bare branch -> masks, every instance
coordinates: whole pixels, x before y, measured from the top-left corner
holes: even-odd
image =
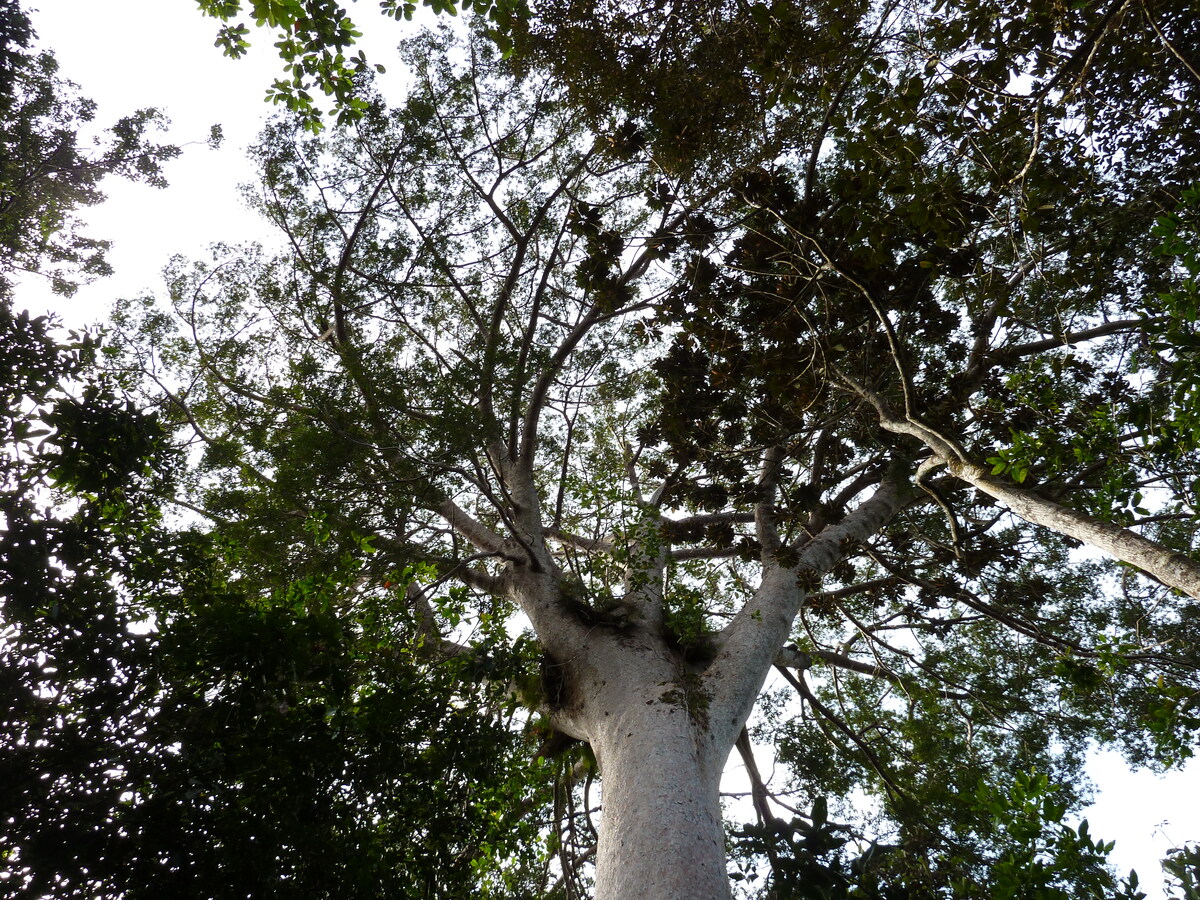
[[[668,555],[671,560],[678,561],[701,559],[725,559],[735,557],[746,551],[742,548],[736,546],[722,547],[711,546],[707,547],[698,547],[674,549],[670,550]]]
[[[568,546],[590,553],[601,553],[605,554],[613,552],[615,545],[611,539],[593,539],[571,533],[559,528],[550,526],[544,529],[546,537]]]
[[[447,499],[437,506],[437,513],[458,533],[479,549],[502,558],[523,563],[527,562],[522,557],[514,556],[510,543],[498,534],[488,528],[471,516],[451,499]]]
[[[1110,321],[1089,329],[1065,334],[1029,343],[1000,348],[991,354],[994,358],[1013,359],[1038,354],[1061,347],[1068,347],[1097,338],[1130,331],[1162,319],[1160,318],[1130,319]]]

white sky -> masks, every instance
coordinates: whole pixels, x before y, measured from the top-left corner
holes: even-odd
[[[269,42],[252,33],[255,46],[247,58],[231,62],[213,46],[216,24],[201,17],[188,0],[41,0],[32,15],[43,45],[55,51],[63,75],[81,85],[83,95],[99,101],[98,123],[107,123],[140,107],[161,107],[174,122],[168,138],[178,144],[196,143],[166,169],[172,187],[162,191],[112,180],[104,185],[110,200],[85,213],[89,235],[113,240],[114,277],[83,288],[69,303],[55,297],[40,284],[28,282],[20,287],[19,302],[38,312],[56,310],[70,328],[104,319],[114,300],[161,289],[160,270],[174,252],[199,257],[210,242],[273,241],[258,218],[243,207],[236,187],[255,178],[244,152],[271,108],[261,98],[279,67]],[[1120,871],[1136,868],[1150,900],[1161,897],[1159,860],[1169,848],[1200,837],[1200,764],[1163,779],[1147,772],[1130,773],[1117,753],[1099,753],[1089,766],[1090,776],[1101,788],[1097,803],[1085,813],[1093,835],[1118,842],[1113,857]],[[392,63],[389,48],[407,32],[405,26],[378,15],[374,1],[352,5],[350,14],[365,33],[363,44],[372,62]],[[226,141],[218,152],[204,146],[211,124],[223,125]],[[400,67],[394,64],[382,85],[395,84]],[[769,772],[769,760],[761,759],[760,767]]]

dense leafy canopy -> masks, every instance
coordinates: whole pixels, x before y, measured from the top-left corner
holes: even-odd
[[[404,635],[407,618],[385,604],[347,608],[337,603],[372,555],[365,541],[335,552],[319,519],[306,523],[305,539],[283,568],[227,535],[197,530],[164,515],[164,501],[176,495],[183,462],[160,416],[137,408],[98,366],[95,336],[62,333],[50,319],[15,311],[7,282],[0,282],[0,708],[0,895],[7,897],[385,896],[452,897],[474,893],[481,880],[495,882],[500,896],[526,895],[519,873],[510,876],[488,860],[521,860],[534,826],[521,823],[518,810],[537,805],[537,785],[521,774],[531,761],[519,735],[501,724],[505,705],[480,689],[461,688],[466,660],[430,663]],[[6,8],[6,87],[4,204],[0,209],[0,256],[7,267],[50,272],[62,287],[103,271],[102,244],[79,236],[73,212],[102,198],[96,185],[104,174],[161,178],[157,164],[175,149],[142,147],[142,129],[156,114],[141,113],[124,132],[124,148],[89,162],[74,140],[93,108],[55,79],[50,55],[22,53],[33,36],[18,9]],[[393,574],[399,591],[412,571]]]
[[[6,857],[5,897],[179,897],[323,895],[449,897],[467,893],[489,869],[472,864],[486,846],[520,857],[521,827],[506,827],[530,788],[505,781],[522,768],[518,741],[493,718],[442,701],[462,677],[458,667],[425,665],[395,636],[402,626],[388,609],[339,609],[336,598],[361,571],[363,554],[345,554],[331,565],[322,550],[327,536],[317,524],[310,529],[311,562],[273,585],[248,586],[239,571],[252,561],[246,552],[209,535],[162,527],[158,505],[174,468],[159,421],[115,398],[84,363],[89,344],[60,345],[47,335],[47,322],[3,313],[4,397],[23,413],[5,416],[4,529],[0,543],[4,679],[0,852]]]
[[[37,587],[5,588],[6,645],[25,705],[12,717],[15,796],[7,847],[34,897],[58,874],[57,896],[182,893],[203,871],[207,894],[587,896],[594,870],[597,761],[577,737],[581,665],[640,639],[674,667],[668,697],[703,730],[722,699],[715,672],[746,679],[723,651],[774,624],[773,592],[797,598],[762,663],[778,667],[738,745],[751,778],[753,821],[729,825],[731,877],[747,895],[782,897],[1136,897],[1103,866],[1107,845],[1063,821],[1081,803],[1081,760],[1093,741],[1112,742],[1136,761],[1170,767],[1193,754],[1199,725],[1196,597],[1163,586],[1195,571],[1198,459],[1195,352],[1199,82],[1194,3],[679,3],[530,3],[497,51],[486,27],[464,44],[445,31],[408,42],[411,94],[390,107],[362,81],[341,129],[314,134],[308,97],[263,133],[259,208],[286,236],[287,253],[216,246],[208,259],[172,263],[169,304],[150,299],[120,316],[113,373],[154,415],[108,398],[109,383],[62,392],[85,352],[37,338],[5,367],[26,418],[55,429],[45,444],[12,425],[6,516],[37,535]],[[255,17],[300,38],[281,47],[299,90],[342,68],[351,27],[335,4],[254,4]],[[204,528],[165,527],[156,512],[166,496],[203,515]],[[769,745],[787,778],[763,781],[753,747]],[[43,509],[50,488],[77,504],[69,519]],[[1194,883],[1194,853],[1173,857],[1179,883]],[[46,842],[63,820],[88,838]],[[1127,566],[1080,551],[1081,540],[1115,553]],[[236,3],[207,10],[232,22]],[[189,442],[173,458],[165,435]]]

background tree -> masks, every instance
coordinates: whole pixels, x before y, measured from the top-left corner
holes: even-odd
[[[515,78],[485,43],[472,43],[456,70],[445,38],[425,38],[408,50],[418,87],[397,111],[368,103],[356,128],[319,141],[282,122],[263,138],[263,209],[285,232],[292,251],[277,259],[218,247],[213,262],[177,264],[171,286],[175,323],[152,306],[123,326],[151,337],[136,369],[156,376],[161,413],[189,431],[203,456],[187,502],[207,512],[217,533],[255,551],[241,576],[259,593],[306,548],[305,522],[323,521],[329,564],[369,540],[363,579],[339,585],[337,606],[396,610],[396,634],[534,707],[549,729],[589,746],[569,749],[549,841],[568,896],[586,891],[594,858],[597,896],[720,896],[728,891],[718,799],[719,772],[734,743],[754,765],[743,727],[772,664],[802,705],[767,702],[759,733],[794,770],[785,794],[754,781],[757,822],[735,833],[739,877],[749,884],[765,864],[771,890],[788,895],[971,895],[977,886],[1109,895],[1116,890],[1087,831],[1059,825],[1079,796],[1027,770],[1073,785],[1087,741],[1097,737],[1167,764],[1191,752],[1196,672],[1193,600],[1072,554],[1073,538],[1027,525],[1017,500],[1074,514],[1153,552],[1141,566],[1162,579],[1191,546],[1193,445],[1164,447],[1145,417],[1175,384],[1177,347],[1154,360],[1135,353],[1166,320],[1144,304],[1183,285],[1153,225],[1177,207],[1194,162],[1180,106],[1193,89],[1175,31],[1190,22],[1112,8],[1007,18],[982,5],[935,12],[884,5],[838,27],[850,67],[818,53],[815,103],[783,75],[752,84],[763,141],[742,144],[754,165],[740,167],[720,129],[687,148],[613,86],[608,105],[575,105],[573,83]],[[791,4],[724,6],[660,52],[686,54],[736,14],[805,17]],[[1088,72],[1119,76],[1136,87],[1105,106],[1088,93]],[[1139,523],[1138,485],[1165,486],[1168,508]],[[604,828],[593,831],[590,753],[603,779]],[[877,798],[878,814],[865,822],[844,800],[857,788]],[[415,565],[437,572],[398,594],[394,574]],[[646,32],[617,20],[610,34],[636,47]],[[990,489],[1024,518],[995,507]],[[743,78],[743,65],[711,77]]]
[[[5,684],[2,734],[4,897],[116,897],[268,895],[459,896],[490,878],[506,881],[484,863],[491,846],[519,861],[526,829],[506,827],[512,809],[531,801],[524,780],[508,781],[522,767],[518,740],[493,717],[447,706],[443,698],[464,678],[456,666],[423,664],[410,648],[393,644],[394,610],[338,609],[332,601],[358,575],[365,548],[329,563],[321,523],[309,522],[307,550],[316,561],[248,594],[238,573],[253,557],[211,535],[162,526],[159,507],[178,462],[157,419],[122,401],[88,363],[93,343],[62,344],[47,335],[48,322],[5,314],[1,319],[6,402],[0,583]],[[516,874],[501,897],[524,892]]]
[[[162,512],[184,463],[157,415],[138,409],[98,365],[96,336],[65,333],[50,319],[15,311],[7,275],[17,271],[46,273],[65,292],[80,279],[105,273],[104,243],[80,235],[76,212],[100,200],[99,181],[109,173],[161,182],[160,164],[178,152],[144,139],[157,114],[145,111],[117,125],[112,143],[87,149],[79,137],[94,109],[56,76],[52,55],[34,51],[28,19],[12,4],[0,7],[4,77],[0,215],[0,782],[0,895],[5,897],[460,896],[493,884],[493,896],[527,896],[536,889],[534,826],[512,821],[516,811],[544,803],[520,772],[530,763],[519,737],[502,725],[500,708],[453,661],[428,662],[410,645],[395,642],[397,610],[332,604],[357,577],[370,548],[361,540],[345,553],[329,554],[327,529],[315,517],[285,570],[216,534],[199,531]]]

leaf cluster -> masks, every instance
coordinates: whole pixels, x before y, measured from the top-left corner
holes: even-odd
[[[285,76],[275,80],[266,93],[266,101],[287,107],[312,133],[319,133],[324,126],[324,115],[329,111],[339,126],[357,122],[369,107],[365,88],[371,72],[384,72],[382,64],[369,64],[363,51],[351,52],[360,32],[339,0],[251,0],[243,7],[241,0],[198,0],[201,13],[222,23],[214,43],[227,56],[237,60],[250,48],[248,20],[276,37],[274,45],[283,64]],[[508,47],[508,36],[516,19],[525,13],[525,0],[422,0],[420,5],[436,14],[457,15],[459,8],[485,18],[491,23],[491,33],[500,47]],[[378,11],[391,19],[410,21],[419,8],[415,0],[381,0]],[[323,111],[317,104],[317,93],[330,99],[331,109]]]
[[[0,279],[22,272],[45,275],[57,293],[72,294],[79,280],[106,275],[112,271],[105,259],[108,242],[80,234],[76,211],[104,200],[99,182],[109,174],[164,187],[163,163],[179,155],[179,147],[152,142],[150,134],[165,127],[166,120],[157,110],[143,109],[118,120],[92,148],[83,146],[78,133],[96,118],[95,103],[78,95],[76,86],[60,77],[53,53],[33,47],[36,36],[16,0],[5,0],[0,6],[0,231]]]

